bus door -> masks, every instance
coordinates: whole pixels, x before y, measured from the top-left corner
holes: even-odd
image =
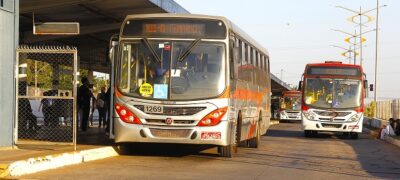
[[[111,139],[114,139],[114,98],[115,78],[115,69],[117,57],[119,46],[119,39],[118,34],[111,36],[109,47],[109,51],[110,69],[111,67],[110,76],[110,101],[109,108],[108,112],[109,112],[107,117],[109,122],[108,121],[109,133],[108,131],[110,140]]]

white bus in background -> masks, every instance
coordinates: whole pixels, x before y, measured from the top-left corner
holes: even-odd
[[[266,133],[270,120],[270,80],[269,57],[267,50],[261,46],[226,18],[211,16],[184,14],[145,14],[127,16],[122,26],[118,41],[111,48],[114,78],[113,115],[113,125],[115,142],[122,145],[132,142],[164,143],[217,145],[220,156],[231,157],[237,145],[258,148],[260,141],[260,136]]]
[[[290,91],[283,91],[282,96],[279,100],[279,114],[280,120],[300,121],[302,120],[301,117],[301,91],[296,91],[292,90]]]

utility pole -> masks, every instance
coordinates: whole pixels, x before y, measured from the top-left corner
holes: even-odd
[[[375,56],[375,75],[374,80],[375,78],[374,85],[374,105],[375,103],[374,112],[375,110],[374,115],[375,119],[377,116],[377,76],[378,58],[378,43],[379,25],[379,0],[377,0],[376,18],[376,39]]]
[[[362,9],[360,5],[359,17],[360,35],[360,66],[362,66],[363,62],[363,50],[362,52],[363,45],[362,30],[362,25],[363,27],[362,20]]]
[[[355,29],[354,36],[355,34],[354,43],[354,65],[356,65],[356,57],[357,55],[356,50],[357,38],[356,37],[357,33]]]

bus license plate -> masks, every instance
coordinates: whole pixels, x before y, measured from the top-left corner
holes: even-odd
[[[153,105],[147,106],[145,104],[144,108],[144,112],[147,113],[155,113],[159,114],[163,113],[163,107],[161,106],[157,106]]]

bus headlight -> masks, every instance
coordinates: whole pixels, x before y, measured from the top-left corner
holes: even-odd
[[[353,115],[350,119],[350,121],[354,122],[359,121],[363,114],[362,112],[358,113],[357,113]]]
[[[303,111],[303,114],[306,119],[311,120],[316,120],[316,114],[314,112],[310,111]]]

